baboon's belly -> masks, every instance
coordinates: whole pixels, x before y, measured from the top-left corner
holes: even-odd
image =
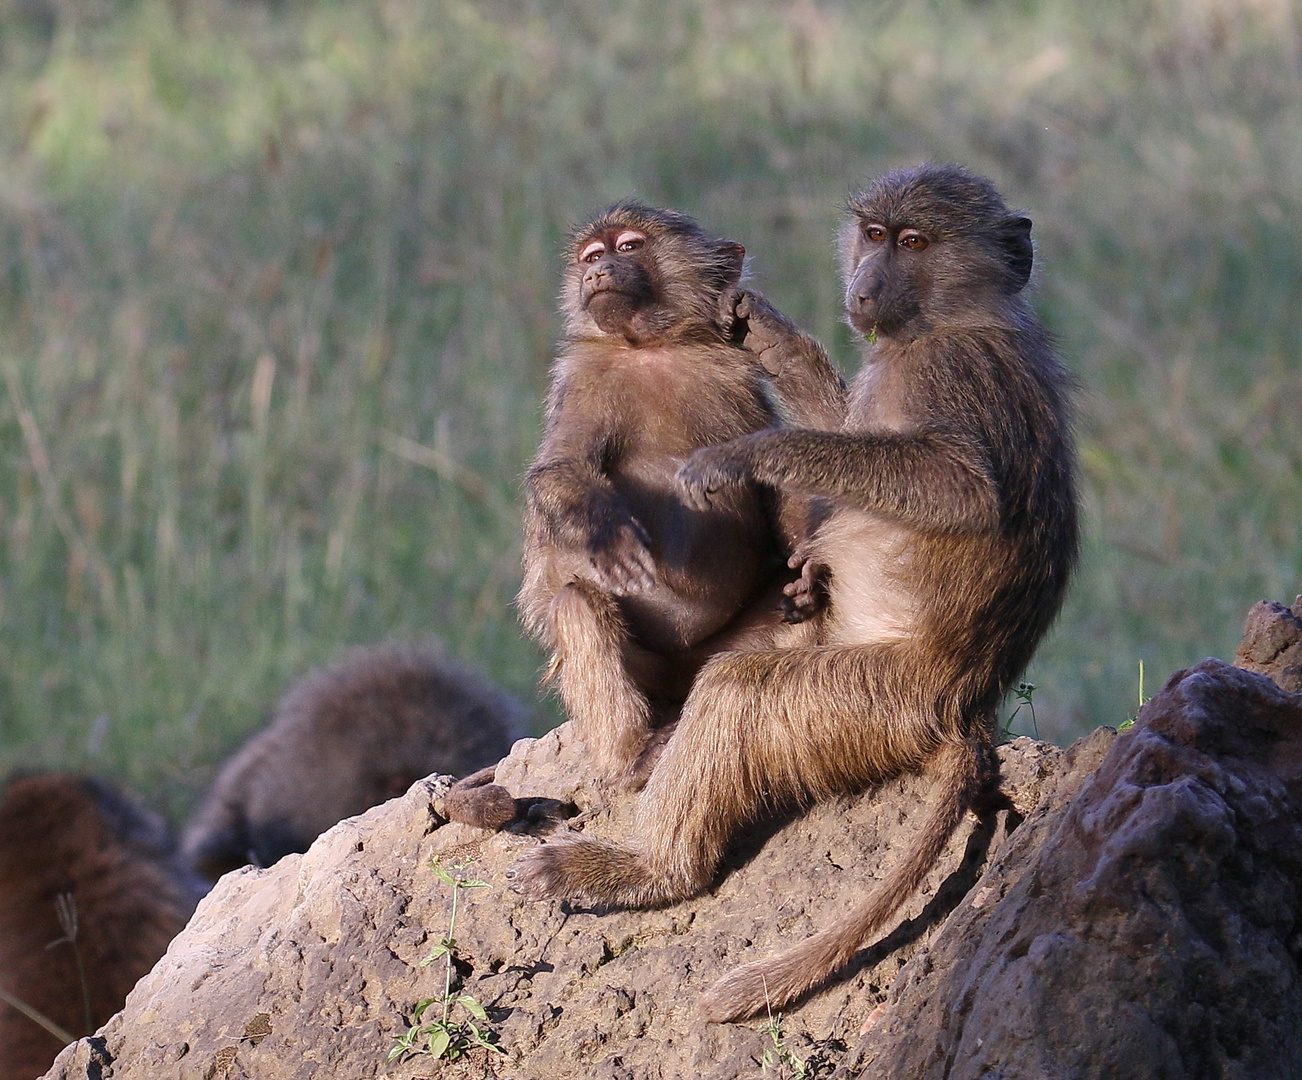
[[[871,514],[842,508],[820,526],[814,546],[815,557],[827,565],[831,574],[829,623],[830,639],[847,644],[866,644],[904,639],[914,634],[919,618],[919,601],[909,585],[915,536],[911,530]]]

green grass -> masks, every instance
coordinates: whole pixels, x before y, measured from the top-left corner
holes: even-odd
[[[676,206],[749,247],[757,284],[853,368],[831,248],[839,204],[853,185],[881,169],[926,158],[961,161],[992,176],[1037,222],[1041,310],[1084,384],[1079,432],[1089,513],[1084,563],[1061,623],[1032,668],[1040,730],[1061,740],[1127,716],[1137,658],[1154,675],[1233,648],[1247,606],[1263,596],[1290,600],[1302,582],[1302,381],[1297,324],[1302,276],[1302,27],[1284,1],[919,3],[507,0],[282,0],[0,1],[0,766],[83,767],[118,774],[177,816],[292,677],[350,643],[437,633],[451,652],[529,695],[540,657],[520,636],[509,604],[518,580],[518,478],[538,439],[541,397],[554,338],[559,243],[568,225],[625,194]]]

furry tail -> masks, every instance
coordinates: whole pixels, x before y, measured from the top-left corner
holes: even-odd
[[[939,795],[913,847],[899,866],[871,892],[867,899],[840,922],[816,934],[789,951],[738,968],[721,978],[701,998],[701,1012],[707,1020],[718,1022],[740,1019],[766,1008],[779,1009],[846,964],[911,895],[937,860],[984,780],[984,753],[979,738],[943,744],[926,768]]]

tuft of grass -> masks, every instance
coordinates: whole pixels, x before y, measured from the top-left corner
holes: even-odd
[[[177,817],[294,676],[354,643],[440,632],[451,653],[528,695],[541,657],[520,635],[509,602],[518,583],[518,478],[538,441],[541,397],[556,331],[557,254],[567,225],[624,195],[679,207],[749,248],[754,281],[850,368],[856,363],[830,242],[846,191],[878,170],[923,159],[959,160],[992,177],[1036,221],[1040,308],[1084,385],[1078,422],[1087,513],[1083,564],[1058,626],[1029,671],[1046,736],[1064,741],[1122,713],[1127,659],[1141,653],[1162,671],[1232,650],[1244,612],[1260,597],[1291,597],[1302,575],[1295,511],[1302,493],[1302,359],[1293,320],[1302,273],[1302,13],[1281,1],[998,0],[969,5],[699,0],[586,5],[574,0],[367,0],[253,5],[237,0],[0,4],[0,604],[0,767],[56,765],[113,774]]]
[[[1150,698],[1145,696],[1144,689],[1144,662],[1142,658],[1138,662],[1138,684],[1137,705],[1135,713],[1128,715],[1126,720],[1118,725],[1118,731],[1126,731],[1134,726],[1143,707]]]
[[[800,1059],[786,1043],[786,1037],[783,1027],[783,1016],[779,1012],[775,1017],[770,1010],[766,1022],[758,1029],[760,1034],[768,1038],[771,1044],[762,1051],[760,1058],[761,1072],[767,1074],[771,1069],[775,1069],[779,1080],[805,1080],[809,1075],[806,1061]]]

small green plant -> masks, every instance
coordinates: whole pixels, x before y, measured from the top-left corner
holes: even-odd
[[[1149,700],[1144,693],[1144,662],[1142,658],[1138,661],[1138,696],[1136,713],[1131,715],[1118,726],[1118,731],[1126,731],[1133,727],[1144,704]]]
[[[410,1027],[396,1041],[388,1056],[390,1062],[406,1054],[425,1054],[437,1059],[456,1060],[475,1047],[481,1047],[499,1054],[506,1054],[493,1040],[496,1035],[478,1026],[488,1021],[484,1007],[471,995],[454,993],[452,989],[453,968],[457,944],[454,935],[459,895],[461,890],[490,887],[487,882],[465,877],[462,872],[467,864],[453,861],[445,866],[436,861],[430,866],[436,876],[452,889],[452,906],[447,935],[436,942],[427,957],[419,963],[424,968],[441,958],[445,961],[445,986],[443,996],[423,999],[414,1008]],[[425,1020],[431,1006],[442,1006],[437,1019]],[[463,1010],[470,1018],[460,1020],[452,1018],[455,1007]]]
[[[783,1026],[783,1018],[780,1012],[775,1016],[768,1006],[767,997],[766,985],[766,1008],[768,1019],[759,1029],[760,1035],[767,1035],[773,1045],[765,1049],[760,1056],[761,1072],[767,1072],[773,1065],[777,1067],[779,1080],[805,1080],[809,1075],[806,1061],[798,1058],[786,1044]]]
[[[1034,737],[1039,740],[1038,725],[1033,697],[1038,686],[1024,681],[1019,683],[1013,691],[1014,696],[1019,703],[1004,723],[1000,732],[1000,741],[1005,742],[1013,737],[1012,724],[1023,708],[1027,708],[1031,718]]]

